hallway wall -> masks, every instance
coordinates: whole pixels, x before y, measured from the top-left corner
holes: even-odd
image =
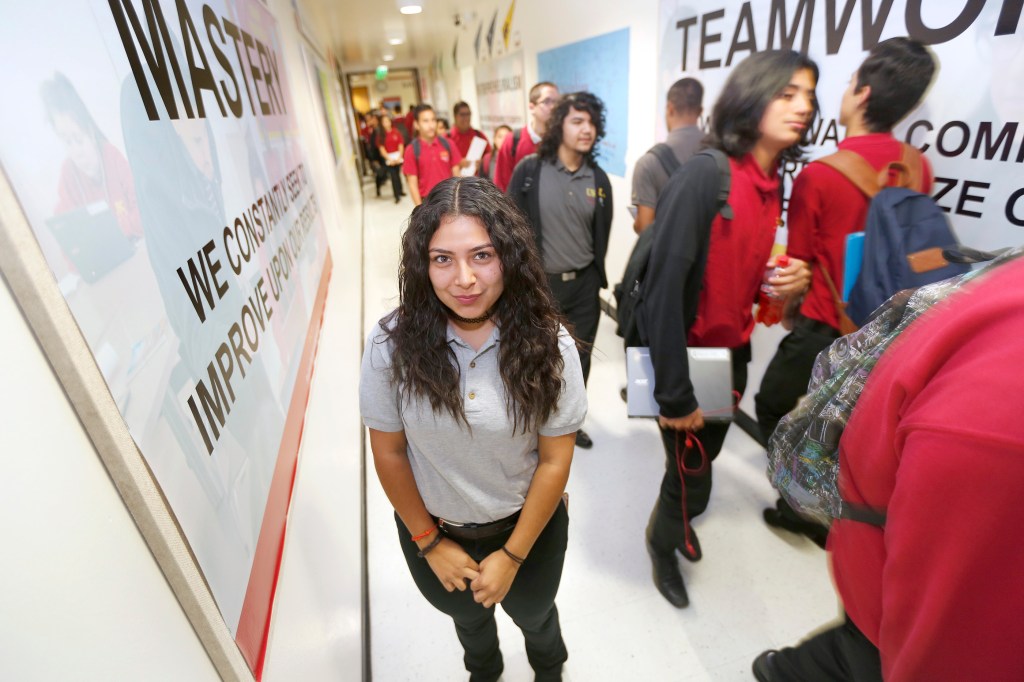
[[[4,329],[0,368],[6,390],[0,398],[0,452],[4,453],[5,471],[0,480],[0,536],[5,537],[5,560],[0,563],[0,642],[0,680],[217,680],[219,675],[129,512],[20,308],[6,278],[0,288],[0,328]],[[354,406],[362,331],[348,320],[361,306],[361,202],[351,140],[344,134],[336,161],[325,126],[321,91],[307,61],[313,53],[298,28],[290,0],[268,0],[282,42],[282,68],[288,78],[304,156],[317,195],[335,265],[328,295],[317,363],[309,399],[271,625],[264,679],[351,679],[360,662],[362,641],[360,425]],[[307,27],[314,42],[325,48],[336,45],[323,26]],[[16,197],[3,199],[0,213],[6,221],[22,212]],[[2,21],[15,21],[13,8],[4,8]],[[180,547],[180,560],[189,561],[188,547]],[[219,636],[231,638],[223,622]],[[162,1],[166,13],[174,4]]]

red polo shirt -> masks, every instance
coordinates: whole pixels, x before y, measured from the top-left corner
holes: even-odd
[[[384,137],[382,144],[387,152],[390,153],[397,151],[404,143],[403,135],[395,129],[393,128]]]
[[[425,199],[433,187],[440,182],[453,176],[453,171],[463,158],[454,143],[448,142],[449,152],[436,136],[430,144],[419,138],[420,158],[416,160],[415,149],[416,145],[415,141],[407,146],[405,150],[402,171],[406,176],[416,176],[418,180],[418,190],[421,197]]]
[[[788,213],[788,253],[798,259],[824,264],[841,294],[844,271],[843,267],[846,235],[863,230],[869,203],[869,199],[838,171],[821,163],[811,163],[795,178]],[[839,148],[852,151],[862,156],[878,170],[902,157],[902,146],[890,133],[876,133],[848,138],[839,144]],[[839,324],[834,302],[823,276],[816,270],[801,309],[802,315],[838,329]],[[932,172],[926,158],[923,164],[923,193],[930,193],[932,186]]]
[[[525,126],[521,128],[519,144],[513,157],[513,148],[514,134],[507,135],[498,153],[493,181],[504,192],[507,188],[516,165],[525,157],[535,152],[537,148],[532,139],[528,127]]]
[[[457,127],[451,129],[448,136],[458,149],[461,156],[464,157],[468,154],[469,147],[475,137],[483,139],[487,145],[485,149],[485,153],[491,148],[485,135],[476,129],[470,128],[464,133],[460,132]]]
[[[733,220],[727,220],[717,213],[711,227],[706,269],[699,297],[697,317],[688,334],[688,345],[696,347],[740,347],[748,343],[754,326],[752,309],[774,241],[780,209],[777,173],[765,174],[750,153],[738,160],[730,157],[731,187],[728,202],[734,213]]]

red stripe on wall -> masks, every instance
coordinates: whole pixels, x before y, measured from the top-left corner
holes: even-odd
[[[309,325],[269,493],[236,634],[236,643],[257,680],[262,678],[273,603],[279,574],[286,528],[287,514],[291,498],[314,365],[323,318],[329,281],[332,269],[332,259],[328,250]]]

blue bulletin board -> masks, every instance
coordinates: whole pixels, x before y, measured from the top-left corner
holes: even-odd
[[[610,174],[624,177],[626,173],[625,157],[628,127],[629,39],[628,28],[538,53],[538,80],[554,82],[562,93],[586,90],[600,97],[606,105],[606,135],[599,146],[599,159],[604,170]]]

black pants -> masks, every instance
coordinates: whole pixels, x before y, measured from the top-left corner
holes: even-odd
[[[684,465],[688,470],[695,471],[701,466],[702,459],[699,449],[695,446],[686,450],[686,434],[668,429],[660,429],[666,456],[665,472],[652,519],[650,541],[654,548],[664,554],[671,553],[684,542],[687,523],[706,509],[710,498],[712,483],[712,462],[720,452],[728,431],[730,422],[706,422],[704,428],[695,434],[703,447],[707,457],[707,468],[698,475],[685,475],[685,480],[681,479],[676,462],[676,449],[683,453]],[[732,350],[733,389],[742,395],[747,383],[747,365],[751,357],[750,345]],[[686,513],[685,519],[683,513],[684,492]]]
[[[784,337],[766,370],[754,400],[758,424],[766,445],[781,419],[795,407],[801,397],[806,394],[815,361],[819,353],[830,346],[839,336],[839,331],[823,323],[799,315],[795,322],[793,331]],[[808,523],[807,519],[800,517],[781,496],[775,507],[783,517],[797,523]]]
[[[776,678],[782,682],[817,682],[824,680],[839,682],[881,682],[882,678],[879,650],[848,618],[843,624],[822,633],[794,647],[780,650],[773,659]]]
[[[560,503],[551,519],[534,544],[501,605],[503,609],[523,632],[528,659],[538,681],[561,679],[561,669],[568,656],[561,634],[558,613],[554,601],[560,582],[567,542],[568,516],[565,506]],[[458,637],[464,649],[464,662],[473,682],[496,681],[503,669],[503,659],[500,651],[493,608],[486,608],[474,601],[471,590],[447,592],[424,558],[417,557],[417,545],[410,541],[408,530],[396,514],[400,543],[412,576],[419,590],[434,607],[453,618]],[[475,561],[480,561],[503,546],[513,531],[509,530],[490,538],[476,541],[457,541]]]
[[[599,292],[601,287],[600,274],[594,263],[579,271],[575,279],[565,281],[558,275],[548,275],[549,284],[560,311],[566,317],[573,327],[573,332],[582,343],[580,354],[583,375],[585,384],[588,380],[591,363],[591,350],[596,337],[600,316]]]
[[[393,195],[396,199],[403,195],[403,191],[401,177],[401,165],[382,165],[381,170],[382,175],[389,175],[393,190]],[[379,181],[378,185],[382,184],[383,181]]]
[[[800,316],[795,323],[793,331],[782,340],[774,356],[767,367],[755,399],[755,406],[758,423],[766,444],[780,420],[795,407],[801,396],[806,393],[815,360],[818,354],[832,343],[839,335],[838,331],[825,324]]]

